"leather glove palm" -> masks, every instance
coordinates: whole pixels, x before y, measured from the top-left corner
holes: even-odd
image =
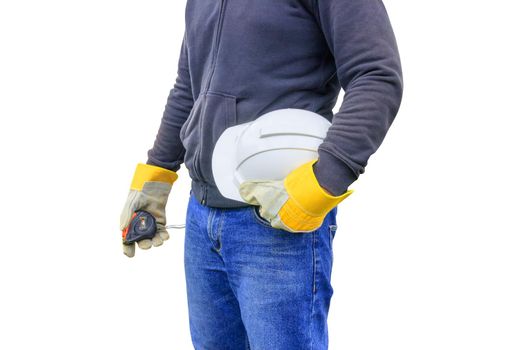
[[[165,207],[173,184],[179,176],[175,172],[162,168],[146,164],[138,164],[136,168],[128,196],[120,217],[120,229],[125,230],[130,224],[135,213],[140,210],[146,211],[154,217],[156,221],[157,230],[153,238],[148,238],[137,241],[137,245],[143,249],[148,249],[152,246],[160,246],[165,240],[169,239],[169,235],[165,227],[166,223]],[[129,257],[133,257],[135,253],[135,243],[126,243],[123,236],[123,253]]]
[[[338,196],[331,195],[320,186],[313,171],[313,164],[318,160],[312,160],[295,169],[283,180],[274,181],[262,180],[245,181],[241,184],[239,189],[241,197],[250,204],[260,206],[259,212],[262,217],[269,221],[272,227],[292,232],[310,232],[319,228],[328,212],[354,191],[350,190]]]

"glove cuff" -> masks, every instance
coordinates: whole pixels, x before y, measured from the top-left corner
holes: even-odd
[[[349,190],[338,196],[333,196],[321,187],[317,180],[313,171],[313,164],[318,160],[316,159],[304,164],[292,171],[284,180],[284,185],[294,206],[299,207],[304,213],[314,217],[323,217],[333,208],[343,200],[353,193],[353,190]]]
[[[146,182],[158,182],[167,183],[171,185],[177,180],[178,176],[176,172],[152,165],[139,163],[136,168],[131,185],[131,190],[141,191],[143,187]]]

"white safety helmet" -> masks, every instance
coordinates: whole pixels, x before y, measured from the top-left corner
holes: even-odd
[[[222,133],[215,146],[212,157],[212,169],[215,182],[220,192],[224,197],[243,202],[246,201],[239,195],[239,187],[242,182],[250,180],[282,180],[294,169],[305,163],[318,157],[317,148],[322,142],[331,123],[321,115],[306,110],[291,108],[270,111],[253,121],[228,128]]]

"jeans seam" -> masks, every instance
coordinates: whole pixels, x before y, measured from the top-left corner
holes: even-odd
[[[211,240],[210,231],[211,231],[210,229],[212,225],[213,213],[214,215],[213,209],[211,209],[208,211],[207,220],[207,227],[206,225],[208,235]]]
[[[221,240],[222,234],[222,230],[224,219],[224,212],[223,210],[220,214],[217,236],[217,240],[218,248],[215,250],[219,253],[220,253],[222,246]]]
[[[211,208],[208,214],[207,227],[206,227],[208,238],[212,246],[212,248],[215,248],[215,240],[213,236],[213,229],[214,229],[213,225],[217,210],[215,208]]]
[[[313,231],[312,238],[312,258],[313,274],[312,272],[313,281],[312,292],[311,303],[310,322],[309,327],[310,345],[310,349],[313,350],[313,321],[315,304],[316,292],[316,274],[317,270],[316,245],[316,239],[317,235],[316,234],[317,230]]]

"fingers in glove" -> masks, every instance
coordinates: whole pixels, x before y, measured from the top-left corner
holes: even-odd
[[[158,228],[158,231],[157,231],[160,236],[160,238],[164,241],[168,240],[170,238],[169,234],[165,228]]]
[[[160,235],[158,231],[153,238],[152,238],[151,242],[152,240],[152,245],[155,247],[157,247],[163,244],[163,240]]]
[[[144,250],[150,249],[152,246],[152,240],[150,239],[145,239],[138,241],[137,244],[139,247],[140,248]]]
[[[135,245],[134,243],[132,244],[122,244],[123,248],[123,253],[127,256],[131,258],[134,257],[135,253]]]

